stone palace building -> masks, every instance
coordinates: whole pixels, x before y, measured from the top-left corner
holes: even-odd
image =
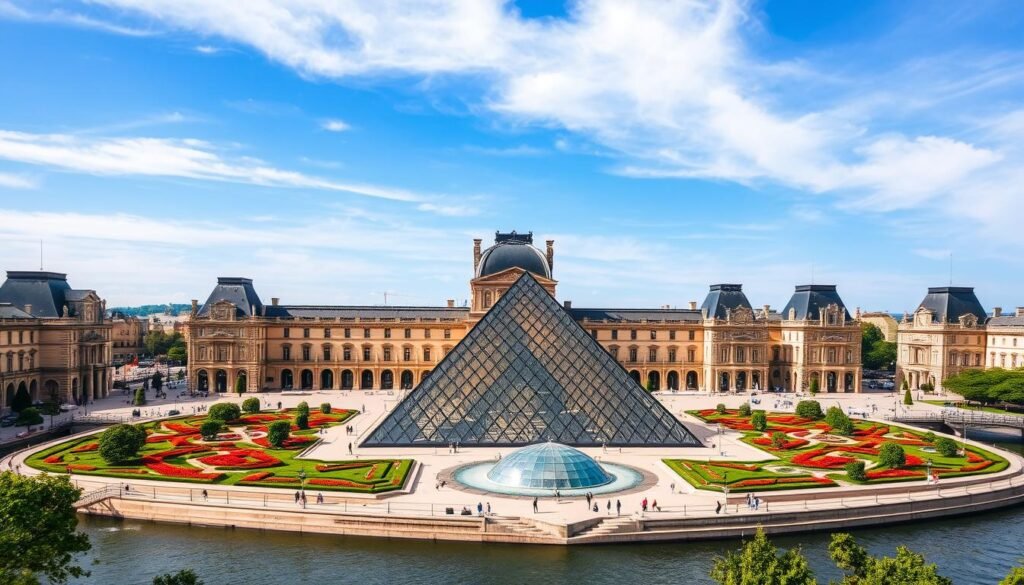
[[[482,240],[474,240],[470,306],[461,308],[450,299],[444,307],[283,305],[276,297],[265,305],[249,278],[221,277],[203,305],[194,300],[186,331],[189,339],[189,379],[193,388],[232,392],[239,383],[249,391],[287,389],[409,389],[423,380],[525,271],[554,297],[558,283],[554,278],[554,242],[548,239],[543,250],[534,246],[532,234],[496,233],[494,245],[482,250]],[[857,392],[861,386],[861,330],[832,285],[799,285],[782,311],[752,306],[739,284],[715,284],[700,307],[693,301],[685,309],[579,308],[567,300],[562,303],[573,319],[608,351],[636,382],[652,390],[701,390],[709,392],[746,392],[766,388],[807,389],[814,380],[822,392]]]

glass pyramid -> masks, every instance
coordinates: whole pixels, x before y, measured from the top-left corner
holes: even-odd
[[[700,442],[660,404],[627,375],[620,365],[583,329],[529,273],[524,273],[469,333],[366,439],[362,446],[445,446],[456,442],[462,446],[521,446],[548,440],[572,446],[636,446],[647,445],[700,446]]]

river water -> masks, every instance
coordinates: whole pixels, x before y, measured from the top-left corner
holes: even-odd
[[[365,585],[471,584],[475,585],[577,583],[592,585],[640,583],[647,585],[712,583],[707,576],[715,556],[738,546],[738,541],[587,547],[526,546],[467,543],[441,543],[203,528],[84,517],[80,526],[92,539],[93,551],[85,559],[93,575],[73,582],[77,584],[150,584],[154,575],[192,567],[208,585],[235,584],[252,585],[354,583]],[[1016,564],[1024,561],[1024,506],[1000,511],[944,520],[852,531],[873,554],[891,555],[901,543],[922,554],[957,584],[995,585]],[[802,546],[821,584],[841,576],[827,558],[827,533],[772,538],[779,547]],[[1020,442],[998,446],[1024,454]]]

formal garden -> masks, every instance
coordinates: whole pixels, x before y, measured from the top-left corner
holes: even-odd
[[[211,406],[208,413],[134,425],[116,425],[99,434],[68,440],[32,455],[26,463],[40,471],[133,479],[295,489],[304,486],[312,489],[370,493],[386,492],[402,488],[414,461],[407,459],[328,461],[300,459],[299,455],[318,440],[321,429],[344,424],[358,413],[353,410],[336,410],[325,404],[313,411],[303,402],[297,408],[261,412],[259,399],[248,399],[241,408],[234,403],[221,403]]]
[[[719,408],[687,412],[705,422],[743,433],[741,441],[775,457],[771,460],[748,462],[665,459],[665,463],[695,488],[723,492],[726,485],[733,492],[835,487],[841,485],[869,485],[894,482],[930,480],[998,472],[1008,468],[1008,461],[992,452],[945,437],[900,426],[850,418],[836,406],[823,413],[817,401],[804,401],[798,404],[796,413],[780,413],[752,410],[745,404],[738,409]]]

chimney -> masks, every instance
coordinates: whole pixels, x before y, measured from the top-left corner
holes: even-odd
[[[856,307],[855,312],[854,318],[856,319],[860,319],[862,315],[860,307]]]
[[[993,316],[996,317],[1000,317],[1002,314],[1002,308],[1000,307],[994,307],[993,310]]]
[[[546,240],[546,257],[549,269],[553,274],[554,240]]]
[[[273,297],[272,296],[271,301],[272,306],[278,306],[279,304],[279,298],[277,297]]]
[[[32,304],[25,304],[24,307],[24,312],[28,313],[30,316],[32,313],[32,308],[33,310]]]
[[[767,318],[770,312],[770,305],[768,304],[764,304],[763,307],[763,313],[765,317],[766,318]]]
[[[1024,307],[1017,307],[1016,309],[1015,316],[1018,317],[1024,317]]]
[[[695,301],[689,301],[689,310],[696,310],[697,308],[697,302]]]
[[[198,300],[196,299],[192,299],[191,302],[191,314],[192,316],[196,316],[198,312]]]
[[[563,303],[563,307],[568,310],[572,308],[572,301],[570,300],[564,300]]]
[[[473,260],[474,272],[475,272],[479,264],[481,257],[481,247],[482,239],[473,239]]]
[[[450,308],[455,308],[455,300],[453,299],[447,299],[447,307]],[[476,241],[479,242],[479,240]]]

